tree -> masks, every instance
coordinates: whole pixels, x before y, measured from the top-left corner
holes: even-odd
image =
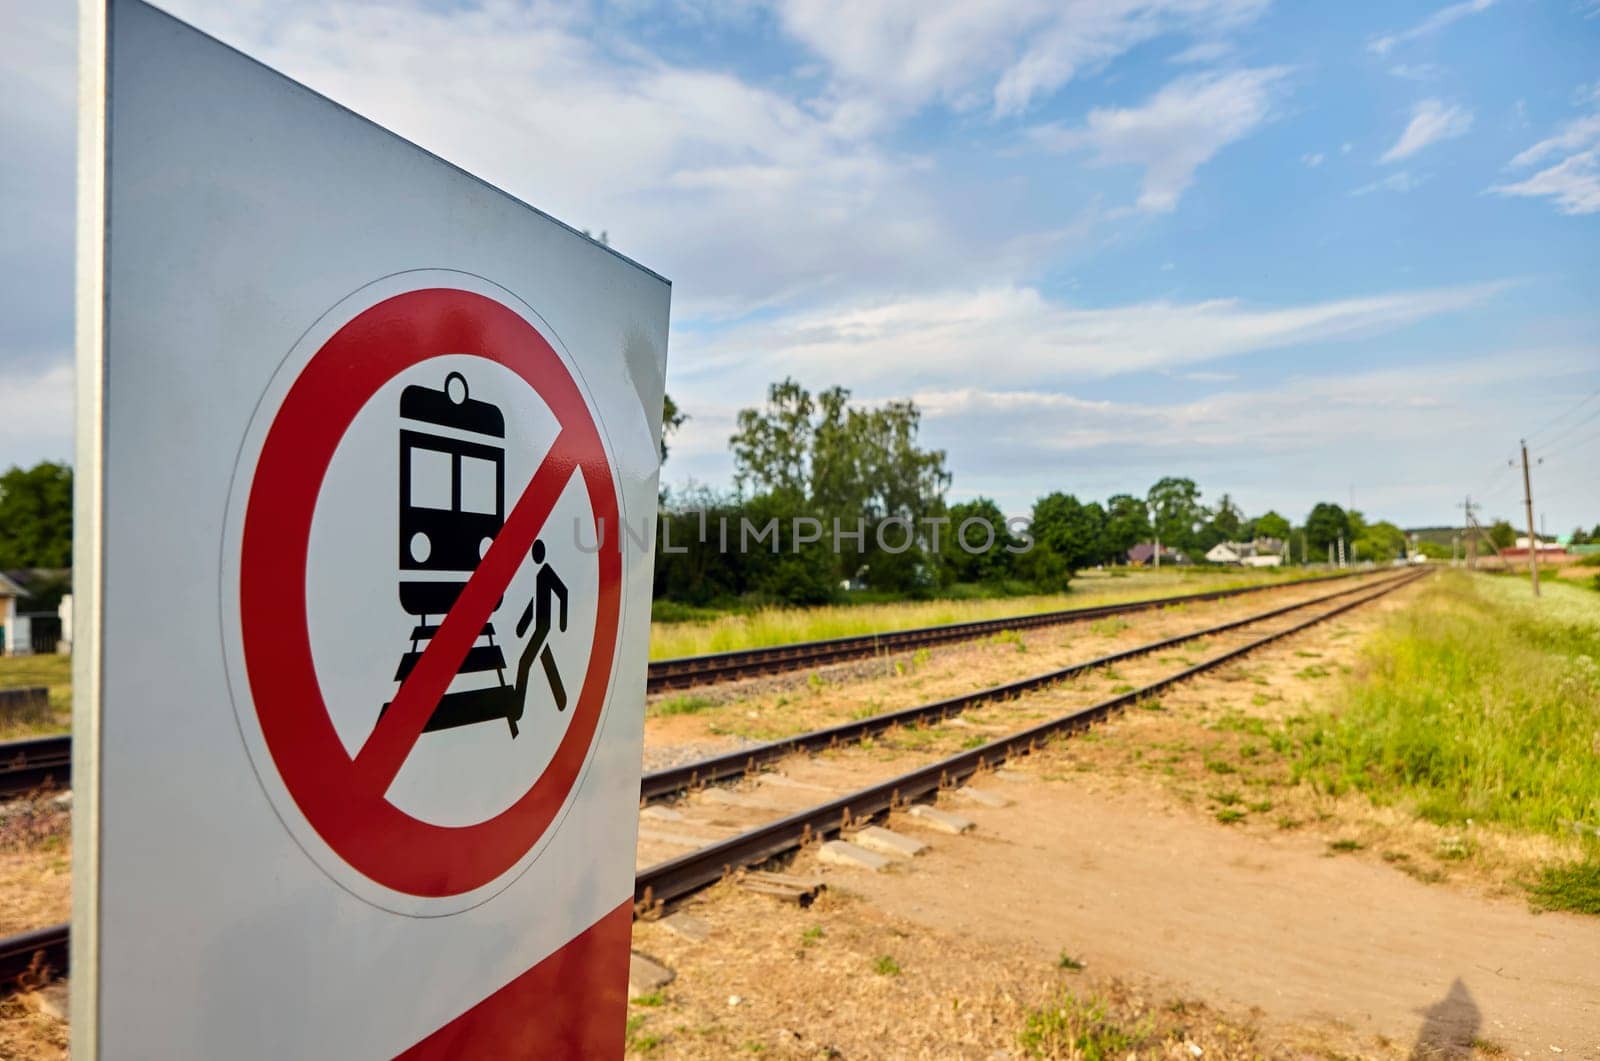
[[[1243,513],[1227,494],[1223,494],[1211,516],[1210,525],[1220,541],[1240,541],[1245,527]]]
[[[1361,559],[1368,559],[1385,562],[1406,554],[1407,539],[1404,531],[1390,521],[1380,521],[1366,526],[1356,541],[1355,546]]]
[[[0,568],[66,568],[72,563],[72,469],[67,464],[46,461],[26,470],[15,466],[0,476]]]
[[[682,412],[669,394],[663,393],[662,433],[659,445],[661,462],[665,463],[668,453],[668,438],[675,434],[685,421],[689,418],[687,414]]]
[[[735,463],[735,483],[738,488],[756,493],[786,493],[800,499],[809,494],[814,402],[809,393],[794,380],[787,378],[769,386],[766,409],[742,409],[737,416],[738,430],[730,440]]]
[[[836,573],[842,581],[865,568],[873,587],[904,590],[931,586],[937,579],[937,566],[921,530],[921,518],[941,514],[950,480],[943,451],[919,448],[920,410],[911,401],[891,401],[877,407],[852,406],[848,389],[834,386],[814,397],[793,378],[770,385],[765,409],[741,409],[730,444],[735,458],[735,480],[741,492],[770,495],[820,521],[830,536],[836,519],[842,533]],[[910,525],[911,546],[903,549]]]
[[[1516,542],[1516,532],[1510,523],[1505,520],[1501,519],[1495,521],[1488,529],[1487,533],[1490,540],[1498,549],[1505,549],[1514,546]]]
[[[1105,525],[1105,511],[1096,503],[1085,505],[1072,495],[1055,492],[1037,500],[1033,509],[1031,532],[1038,543],[1048,548],[1065,566],[1069,575],[1098,561],[1103,555],[1102,537]]]
[[[1256,537],[1272,538],[1286,541],[1291,533],[1291,527],[1288,520],[1274,511],[1270,510],[1253,521],[1253,530]]]
[[[941,535],[939,552],[948,581],[968,583],[997,582],[1014,577],[1016,555],[1007,548],[1014,540],[1006,525],[1004,514],[994,500],[979,496],[971,501],[950,505],[948,512],[949,521]],[[968,520],[984,520],[993,532],[993,540],[987,549],[982,547],[989,541],[989,532],[980,524],[971,524],[964,539],[972,552],[962,546],[961,529]]]
[[[1340,537],[1349,542],[1349,527],[1345,511],[1338,504],[1324,502],[1316,504],[1307,519],[1304,528],[1306,543],[1310,553],[1309,559],[1320,560],[1326,555],[1330,545],[1335,547]]]
[[[1164,477],[1150,488],[1147,498],[1153,513],[1153,528],[1163,545],[1178,548],[1192,549],[1195,525],[1201,522],[1204,512],[1199,502],[1200,491],[1194,481],[1188,478]]]
[[[1151,539],[1151,530],[1146,503],[1141,499],[1125,494],[1119,494],[1111,497],[1107,502],[1106,524],[1104,534],[1105,558],[1108,562],[1125,563],[1129,550],[1139,543]]]

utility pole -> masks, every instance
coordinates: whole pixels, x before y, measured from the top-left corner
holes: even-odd
[[[1531,491],[1531,481],[1528,454],[1525,440],[1520,440],[1525,497],[1525,504],[1528,532],[1531,582],[1533,593],[1537,598],[1540,594],[1538,567],[1538,539],[1535,532]]]
[[[1468,494],[1464,502],[1464,531],[1467,537],[1467,568],[1476,569],[1477,547],[1477,537],[1472,534],[1473,522],[1472,503]]]

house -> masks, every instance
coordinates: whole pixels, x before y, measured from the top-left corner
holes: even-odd
[[[14,641],[19,637],[17,618],[18,612],[18,600],[26,596],[22,587],[0,571],[0,655],[15,655]]]
[[[1565,562],[1569,557],[1566,546],[1557,541],[1540,540],[1537,544],[1537,554],[1540,561],[1551,563]],[[1513,546],[1500,549],[1500,555],[1505,559],[1528,558],[1530,538],[1526,536],[1518,536]]]
[[[21,655],[61,651],[62,625],[58,604],[71,586],[70,569],[31,568],[0,571],[0,655]]]
[[[1155,543],[1141,542],[1129,549],[1127,553],[1128,563],[1134,566],[1152,566],[1156,553]],[[1189,558],[1179,551],[1163,545],[1160,550],[1160,558],[1163,563],[1190,564]]]
[[[1283,543],[1277,539],[1261,538],[1248,543],[1222,542],[1212,547],[1205,555],[1206,562],[1217,564],[1256,567],[1273,567],[1283,564]]]

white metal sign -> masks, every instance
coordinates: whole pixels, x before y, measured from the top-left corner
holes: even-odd
[[[669,288],[662,279],[138,0],[86,9],[80,371],[79,607],[73,988],[75,1051],[104,1057],[493,1057],[621,1053],[651,576],[637,528],[653,525]]]

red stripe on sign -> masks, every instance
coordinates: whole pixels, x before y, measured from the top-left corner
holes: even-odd
[[[628,977],[633,906],[627,900],[540,963],[398,1056],[395,1061],[433,1061],[437,1059],[620,1058],[624,1054]]]

